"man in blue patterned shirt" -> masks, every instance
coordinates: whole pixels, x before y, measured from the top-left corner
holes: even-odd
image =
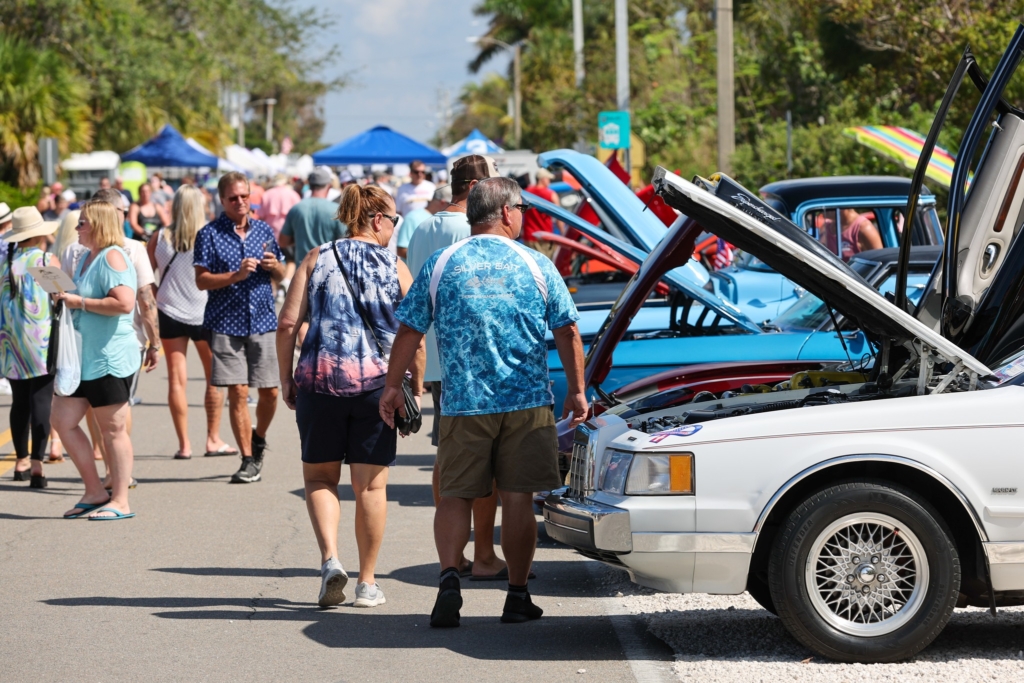
[[[397,411],[404,415],[401,369],[409,365],[424,333],[434,324],[442,371],[442,394],[438,460],[441,498],[435,514],[434,531],[442,569],[438,595],[430,621],[433,627],[459,626],[462,601],[458,571],[463,549],[469,541],[472,500],[490,495],[495,482],[502,502],[502,547],[508,567],[508,591],[501,622],[517,623],[539,618],[543,612],[530,598],[527,583],[537,539],[532,493],[560,486],[552,395],[547,368],[546,330],[551,329],[570,386],[561,417],[573,414],[573,426],[585,420],[588,408],[583,385],[583,348],[576,325],[579,315],[564,283],[550,259],[515,242],[521,232],[524,209],[518,184],[510,178],[492,178],[479,181],[469,193],[467,211],[472,236],[436,252],[428,259],[395,314],[401,324],[393,344],[386,387],[380,401],[381,416],[390,426]]]
[[[280,282],[285,272],[282,253],[268,224],[249,216],[249,184],[244,174],[232,172],[223,176],[218,183],[219,196],[224,208],[223,214],[197,232],[194,250],[194,262],[198,289],[209,291],[203,326],[211,336],[210,345],[213,355],[211,384],[228,388],[231,426],[242,456],[242,465],[232,478],[232,483],[252,483],[260,480],[266,442],[265,436],[276,410],[278,389],[278,371],[276,349],[277,320],[272,283]],[[256,411],[257,424],[253,429],[247,403],[249,386],[257,388],[259,395]]]

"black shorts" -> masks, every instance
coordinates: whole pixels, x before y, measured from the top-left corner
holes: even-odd
[[[397,431],[385,424],[379,414],[379,401],[383,388],[377,390],[350,397],[344,397],[301,391],[297,392],[296,407],[296,419],[300,436],[302,461],[309,463],[341,462],[350,464],[369,464],[392,467],[397,461]]]
[[[168,316],[162,311],[158,311],[159,335],[161,339],[173,339],[186,337],[195,342],[208,339],[201,325],[191,325],[180,322]]]
[[[125,403],[129,401],[134,374],[124,378],[119,378],[112,375],[105,375],[96,379],[81,381],[77,390],[73,393],[72,397],[86,399],[91,407],[96,408]]]

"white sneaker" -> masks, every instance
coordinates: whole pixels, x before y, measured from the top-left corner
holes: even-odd
[[[346,597],[344,590],[349,577],[344,570],[339,560],[333,557],[322,565],[321,571],[322,583],[318,601],[319,607],[326,607],[340,604],[345,601]]]
[[[386,603],[385,596],[379,586],[375,582],[372,586],[365,582],[357,584],[355,592],[356,597],[353,606],[364,608],[374,607]]]

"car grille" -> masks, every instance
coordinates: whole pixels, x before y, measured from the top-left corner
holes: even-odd
[[[569,471],[567,497],[575,499],[583,499],[594,490],[591,472],[592,468],[590,460],[590,430],[581,425],[576,429]]]

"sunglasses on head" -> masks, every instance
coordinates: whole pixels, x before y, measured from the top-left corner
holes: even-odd
[[[400,219],[399,215],[389,215],[379,211],[377,215],[383,216],[391,221],[395,227],[396,227]]]

